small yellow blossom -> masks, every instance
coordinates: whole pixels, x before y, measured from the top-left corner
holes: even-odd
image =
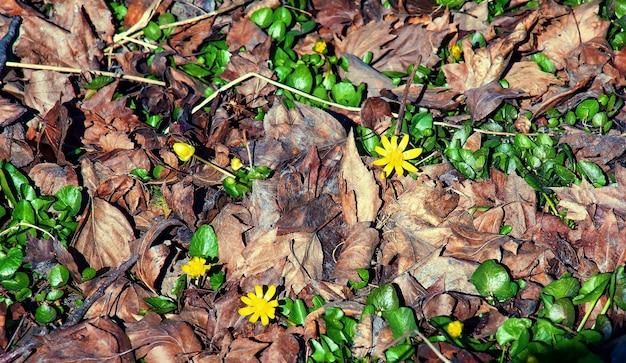
[[[255,288],[255,293],[250,292],[247,296],[242,296],[241,301],[248,306],[239,309],[238,313],[242,316],[252,315],[249,320],[251,323],[255,323],[260,318],[263,325],[269,325],[269,319],[273,319],[275,316],[275,309],[279,304],[277,300],[271,300],[274,296],[276,292],[276,286],[272,285],[269,286],[267,291],[264,296],[262,286],[257,285]]]
[[[235,157],[236,158],[232,158],[231,161],[230,165],[232,170],[235,171],[239,170],[243,165],[240,159]]]
[[[454,339],[456,339],[460,337],[462,333],[464,325],[461,321],[453,321],[448,324],[445,329],[448,334]]]
[[[461,57],[462,49],[460,46],[455,44],[450,50],[450,53],[452,57],[456,60],[459,60]]]
[[[322,38],[315,43],[313,50],[317,53],[321,54],[325,54],[327,50],[327,45],[326,43]]]
[[[206,259],[195,256],[186,264],[181,266],[181,270],[192,278],[197,278],[205,275],[207,271],[211,269],[212,265],[210,264],[206,265]]]
[[[178,142],[173,145],[173,149],[175,153],[181,161],[185,162],[187,161],[194,155],[195,151],[195,147],[186,143],[180,142]]]
[[[399,176],[403,176],[405,169],[409,172],[417,172],[418,169],[406,160],[416,159],[422,152],[422,148],[416,148],[405,151],[409,141],[409,135],[404,135],[398,146],[398,136],[392,136],[390,141],[384,134],[381,138],[381,143],[383,147],[378,146],[374,147],[376,152],[383,157],[373,162],[374,165],[380,166],[385,165],[383,170],[388,178],[394,169]]]

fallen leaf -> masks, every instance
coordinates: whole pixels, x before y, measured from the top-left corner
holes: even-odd
[[[371,260],[373,256],[375,247],[378,245],[379,239],[378,233],[375,229],[368,227],[369,223],[362,222],[351,225],[349,233],[344,243],[336,265],[331,276],[337,284],[342,285],[347,284],[348,280],[360,281],[360,277],[357,273],[356,269],[367,269],[370,265]]]

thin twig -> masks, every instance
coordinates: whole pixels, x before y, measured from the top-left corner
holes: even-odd
[[[44,65],[13,62],[6,62],[6,66],[17,68],[41,70],[46,70],[64,73],[74,73],[78,74],[87,73],[93,73],[99,75],[145,83],[163,86],[167,85],[165,82],[136,76],[120,74],[105,71],[93,70],[85,70],[77,68],[64,67]]]
[[[412,71],[406,83],[400,102],[400,106],[397,118],[396,119],[396,124],[394,132],[394,135],[399,135],[401,131],[402,127],[403,120],[406,107],[406,103],[410,86],[412,85],[414,77],[421,62],[421,55],[419,55],[415,63]]]

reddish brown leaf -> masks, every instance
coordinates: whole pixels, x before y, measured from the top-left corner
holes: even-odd
[[[33,179],[34,183],[39,187],[43,194],[50,195],[54,195],[58,190],[64,186],[70,185],[79,186],[79,183],[77,175],[73,168],[67,167],[62,167],[53,163],[42,163],[34,166],[29,173],[29,177]]]
[[[97,270],[106,267],[117,267],[123,262],[129,259],[131,255],[130,248],[131,243],[135,238],[133,229],[123,213],[103,199],[93,197],[86,215],[84,223],[73,243],[73,247],[78,251],[82,253],[89,265]]]
[[[4,127],[9,125],[19,118],[26,112],[26,109],[18,104],[10,101],[4,98],[0,97],[0,127]]]
[[[336,280],[336,283],[340,285],[346,284],[349,280],[360,281],[360,278],[356,271],[358,269],[367,269],[370,265],[371,260],[373,256],[375,248],[379,241],[378,232],[374,229],[368,227],[369,223],[362,222],[351,226],[350,231],[343,246],[336,265],[331,277]]]

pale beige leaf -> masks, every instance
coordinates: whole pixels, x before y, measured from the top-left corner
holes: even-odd
[[[505,80],[508,82],[510,87],[516,89],[520,89],[524,91],[530,96],[534,97],[543,95],[551,85],[563,85],[564,81],[557,78],[552,73],[543,72],[539,67],[537,63],[529,61],[520,61],[512,64],[510,69],[505,76]]]
[[[358,222],[370,222],[375,220],[382,201],[379,197],[379,187],[374,178],[371,172],[363,163],[356,147],[353,131],[351,130],[347,140],[345,149],[341,163],[340,177],[345,181],[345,187],[340,190],[342,197],[342,206],[344,219],[348,225],[352,225]],[[355,199],[356,210],[352,210],[348,209],[344,202],[345,199]]]
[[[375,249],[379,241],[379,234],[377,230],[369,227],[370,223],[364,222],[350,226],[350,231],[343,246],[336,265],[331,277],[336,280],[336,284],[346,284],[348,280],[361,281],[356,271],[359,267],[365,269],[369,268]]]

